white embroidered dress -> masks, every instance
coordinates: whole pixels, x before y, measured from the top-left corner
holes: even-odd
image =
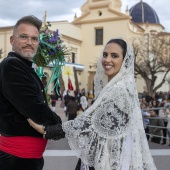
[[[125,57],[120,70],[119,73],[108,82],[108,78],[105,74],[101,63],[102,53],[100,57],[97,66],[96,74],[94,82],[95,86],[95,93],[96,99],[92,106],[87,109],[82,115],[74,120],[63,123],[62,127],[65,132],[71,148],[77,152],[77,156],[81,158],[82,161],[85,165],[92,166],[97,170],[156,170],[156,168],[150,153],[143,126],[142,118],[138,100],[138,96],[134,79],[134,58],[132,49],[127,46],[127,53]]]

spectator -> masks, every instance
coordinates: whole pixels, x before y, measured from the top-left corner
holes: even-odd
[[[158,119],[157,120],[158,116],[155,110],[150,110],[149,112],[151,116],[153,119],[150,119],[150,125],[153,126],[160,126],[160,128],[156,127],[149,127],[149,132],[152,136],[153,135],[151,139],[151,143],[152,142],[160,144],[161,138],[163,133],[162,132],[161,126],[162,127],[164,127],[164,123],[162,119]]]
[[[55,111],[56,103],[56,95],[57,94],[53,93],[50,95],[51,99],[51,103],[52,111]]]
[[[80,99],[80,106],[83,112],[84,111],[87,109],[88,105],[87,98],[84,96],[83,95]]]
[[[78,104],[75,100],[75,97],[71,96],[70,95],[70,100],[67,105],[66,113],[68,116],[68,120],[74,120],[76,118],[78,109],[79,107],[78,108]]]
[[[162,117],[163,119],[165,129],[164,127],[163,132],[163,142],[161,143],[162,145],[166,144],[166,143],[167,129],[166,129],[168,122],[166,116],[166,109],[160,109],[159,112],[159,117]],[[166,107],[167,105],[167,104],[165,101],[161,103],[160,106],[161,107]]]
[[[148,111],[149,110],[144,110],[149,108],[147,103],[143,103],[141,107],[142,111],[143,121],[145,131],[147,139],[148,141],[150,136],[149,133],[149,126],[148,125],[150,124],[150,120],[146,117],[150,117],[150,115]]]
[[[66,110],[67,110],[67,106],[70,100],[69,90],[68,89],[65,96],[64,94],[64,110],[66,114],[66,116],[68,116]]]
[[[167,122],[167,127],[166,125],[167,129],[167,132],[169,140],[168,139],[169,145],[170,147],[170,105],[168,105],[165,111],[165,115],[167,119],[166,118]]]

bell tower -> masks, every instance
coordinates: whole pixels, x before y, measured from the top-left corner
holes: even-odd
[[[82,14],[88,11],[90,9],[88,8],[93,6],[93,8],[96,6],[104,5],[108,5],[111,9],[121,12],[121,8],[122,4],[121,0],[87,0],[82,6],[81,8]]]
[[[121,0],[111,0],[110,3],[111,1],[110,5],[110,9],[111,8],[114,10],[121,12],[121,8],[122,4]]]

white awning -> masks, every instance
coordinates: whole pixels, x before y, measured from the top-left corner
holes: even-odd
[[[84,70],[84,65],[80,64],[72,63],[65,62],[64,64],[67,66],[71,66],[77,68],[75,69],[81,71]]]
[[[75,67],[76,70],[79,71],[83,71],[84,69],[84,65],[80,64],[72,63],[68,62],[64,62],[64,65],[68,66]],[[49,67],[53,67],[53,65],[51,61],[48,66]]]

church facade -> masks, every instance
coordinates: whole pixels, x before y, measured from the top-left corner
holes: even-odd
[[[93,89],[93,81],[95,73],[97,60],[103,48],[103,44],[105,44],[109,39],[114,38],[122,38],[131,44],[134,38],[144,36],[142,35],[150,34],[153,29],[157,33],[164,32],[164,27],[160,24],[159,18],[154,10],[145,3],[141,1],[129,9],[124,12],[121,11],[121,8],[123,1],[119,0],[85,0],[85,3],[81,7],[81,11],[82,13],[80,17],[75,16],[73,22],[70,23],[67,21],[54,22],[50,21],[51,25],[50,30],[56,30],[57,28],[62,35],[64,42],[71,52],[68,61],[70,63],[83,65],[83,68],[79,69],[77,66],[77,75],[79,88],[81,89],[85,88],[87,92],[88,91]],[[4,50],[3,56],[4,58],[11,49],[11,46],[9,42],[13,27],[0,27],[0,49]],[[138,91],[142,93],[145,89],[145,84],[140,76],[136,79]],[[169,91],[169,86],[165,84],[160,90],[165,91]],[[46,73],[50,75],[50,70],[46,69]],[[148,14],[148,7],[150,12]],[[152,20],[148,20],[149,17]]]

